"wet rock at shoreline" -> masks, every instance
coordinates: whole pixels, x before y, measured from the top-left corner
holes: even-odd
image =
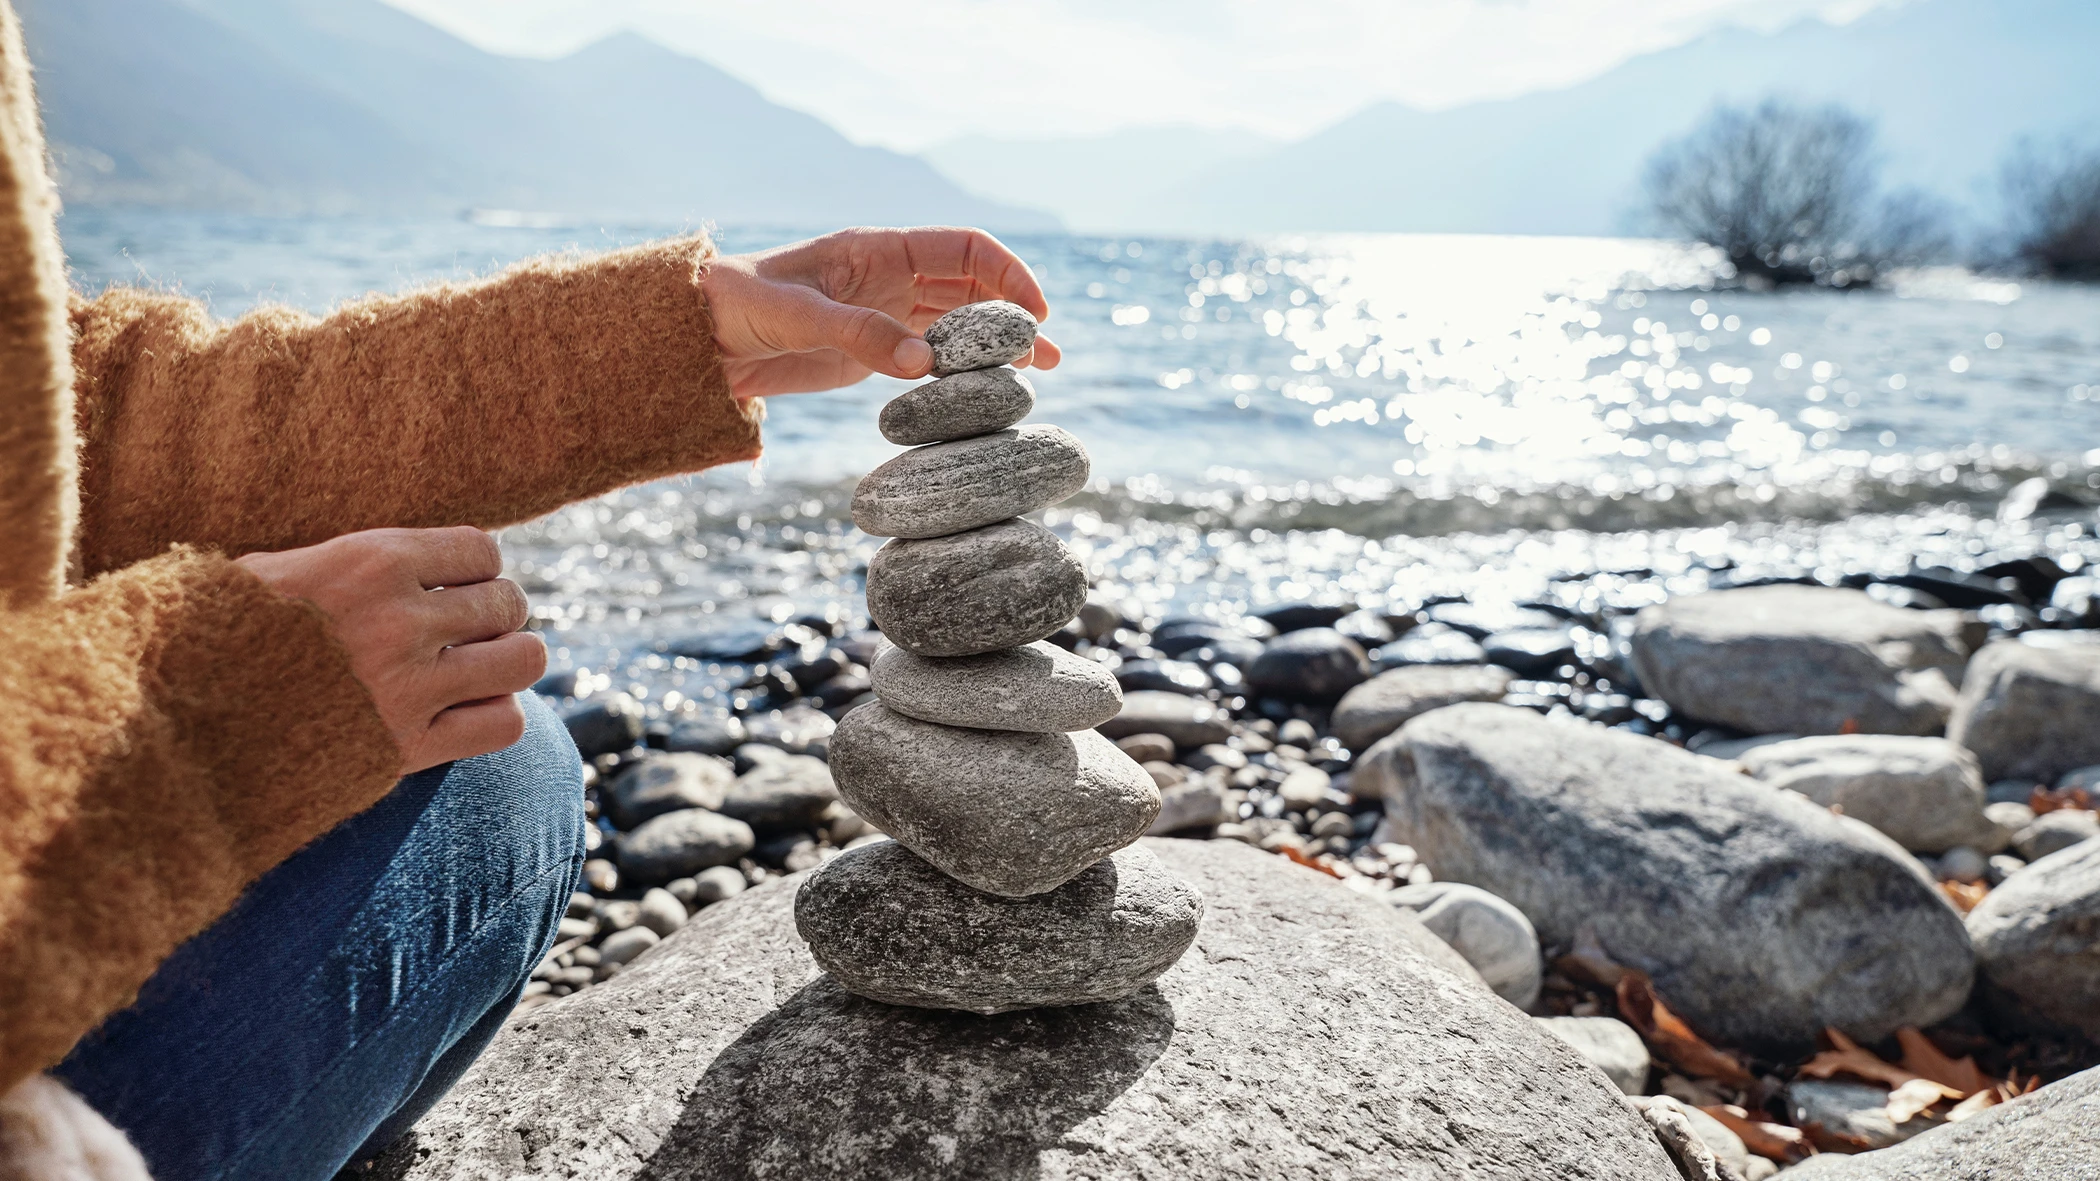
[[[1368,654],[1375,667],[1385,669],[1411,665],[1480,664],[1486,661],[1485,651],[1479,642],[1463,631],[1445,624],[1431,622],[1423,624]]]
[[[623,830],[631,829],[656,816],[683,808],[700,808],[719,812],[735,776],[731,765],[725,759],[694,753],[654,753],[619,774],[601,794],[609,818]]]
[[[1818,803],[1873,826],[1912,852],[1941,853],[1960,845],[1989,854],[2005,847],[2009,834],[1985,817],[1985,786],[1975,757],[1957,744],[1941,738],[1882,735],[1838,735],[1811,737],[1753,747],[1736,756],[1750,775],[1777,788],[1797,791]]]
[[[851,514],[856,525],[871,536],[918,539],[940,537],[986,526],[1060,503],[1084,487],[1091,468],[1087,453],[1077,439],[1061,428],[1048,424],[1028,426],[915,448],[880,465],[861,479],[852,497]]]
[[[1637,1031],[1623,1022],[1611,1017],[1548,1016],[1533,1018],[1542,1029],[1570,1046],[1605,1074],[1622,1093],[1636,1096],[1644,1093],[1652,1057]]]
[[[751,826],[743,821],[702,809],[684,809],[657,816],[622,836],[616,844],[620,874],[642,884],[660,884],[710,867],[731,864],[752,851],[757,840]]]
[[[1520,1008],[1529,1008],[1538,1000],[1544,971],[1538,938],[1531,924],[1516,907],[1478,887],[1442,881],[1429,884],[1404,886],[1386,896],[1390,904],[1413,911],[1422,923],[1470,963],[1493,991]]]
[[[1926,1026],[1955,1012],[1968,994],[1974,964],[1960,917],[1914,860],[1883,835],[1801,798],[1757,785],[1716,762],[1651,739],[1499,705],[1462,703],[1420,716],[1364,754],[1353,772],[1356,783],[1379,777],[1393,839],[1412,845],[1438,880],[1475,884],[1518,907],[1546,942],[1569,944],[1582,924],[1592,924],[1607,954],[1652,976],[1658,993],[1703,1036],[1737,1043],[1806,1045],[1824,1026],[1836,1026],[1865,1041],[1907,1025]]]
[[[880,412],[879,427],[885,438],[896,445],[913,446],[971,437],[1005,429],[1023,420],[1035,407],[1035,392],[1025,376],[1011,367],[1001,366],[955,373],[908,389],[885,405]]]
[[[2100,1041],[2100,840],[2089,840],[2034,861],[1986,895],[1967,917],[1966,924],[1976,951],[1984,1001],[2016,1025],[2038,1018],[2045,1025],[2073,1029]]]
[[[2008,1103],[1992,1106],[1965,1120],[1940,1126],[1887,1149],[1857,1154],[1823,1153],[1786,1170],[1789,1181],[1946,1181],[1951,1178],[1988,1178],[1992,1181],[2061,1181],[2093,1175],[2092,1162],[2100,1158],[2100,1068],[2093,1068],[2058,1081]]]
[[[1347,748],[1361,752],[1415,716],[1443,706],[1466,701],[1496,701],[1505,694],[1513,677],[1509,670],[1490,665],[1439,665],[1431,664],[1390,669],[1349,690],[1335,708],[1331,723],[1336,738]]]
[[[923,335],[934,356],[933,374],[938,377],[1008,365],[1029,353],[1037,334],[1036,319],[1021,306],[1001,299],[963,305],[946,313],[929,326]]]
[[[815,960],[849,991],[885,1003],[985,1013],[1116,1000],[1137,991],[1173,964],[1194,940],[1204,904],[1198,891],[1164,869],[1150,850],[1130,847],[1092,865],[1053,890],[1020,898],[989,895],[954,880],[894,840],[864,847],[834,858],[805,882],[795,903],[795,924]]]
[[[617,693],[583,703],[569,710],[563,717],[564,724],[582,757],[587,760],[603,754],[622,752],[642,742],[646,717],[643,707],[626,693]]]
[[[719,811],[743,821],[760,833],[805,828],[814,825],[839,798],[827,761],[813,756],[781,753],[753,766],[731,784]]]
[[[1230,715],[1213,703],[1166,691],[1134,691],[1125,694],[1123,705],[1116,716],[1096,728],[1112,740],[1140,734],[1159,734],[1183,749],[1196,749],[1208,744],[1225,742],[1233,735]]]
[[[1645,689],[1685,715],[1754,733],[1834,734],[1850,732],[1934,735],[1946,724],[1966,657],[1961,618],[1956,612],[1907,610],[1883,605],[1860,591],[1784,584],[1692,594],[1641,611],[1632,640],[1632,658]]]
[[[870,669],[875,694],[892,710],[923,721],[982,729],[1054,733],[1090,729],[1116,716],[1124,701],[1115,676],[1107,667],[1041,640],[1024,646],[963,657],[927,658],[895,645],[882,649]]]
[[[2014,641],[1998,641],[1985,646],[1970,664],[1947,736],[1976,753],[1987,779],[2032,778],[2047,782],[2077,768],[2100,762],[2100,654],[2100,643],[2045,647]]]
[[[1558,1181],[1676,1181],[1677,1173],[1644,1125],[1596,1070],[1526,1017],[1443,965],[1456,958],[1410,917],[1318,874],[1233,842],[1145,841],[1168,871],[1194,884],[1206,903],[1195,946],[1149,988],[1123,1001],[987,1017],[884,1005],[855,998],[821,976],[791,924],[798,877],[766,884],[701,914],[625,972],[578,995],[514,1018],[461,1082],[377,1166],[383,1175],[414,1181],[463,1176],[719,1177],[971,1179],[1035,1174],[1075,1181],[1155,1177],[1396,1177],[1432,1161],[1448,1181],[1554,1177]]]
[[[1321,703],[1333,702],[1370,676],[1370,667],[1364,649],[1355,641],[1328,627],[1310,627],[1289,632],[1270,642],[1245,673],[1250,687],[1260,693],[1284,700]]]
[[[965,884],[996,894],[1017,897],[1053,889],[1145,832],[1160,811],[1160,794],[1148,773],[1096,731],[1049,734],[964,729],[920,721],[875,704],[858,708],[841,723],[832,751],[832,767],[845,803],[870,823]]]
[[[869,561],[866,598],[870,615],[888,639],[924,657],[962,656],[1021,646],[1048,637],[1073,617],[1084,602],[1088,583],[1084,566],[1050,531],[1028,521],[1011,520],[945,537],[887,542]]]

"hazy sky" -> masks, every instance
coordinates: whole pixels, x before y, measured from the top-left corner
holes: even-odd
[[[500,53],[555,57],[617,30],[632,29],[729,70],[779,102],[816,114],[859,141],[912,150],[969,132],[1014,137],[1097,133],[1124,127],[1181,124],[1245,128],[1280,137],[1300,136],[1381,97],[1433,108],[1575,83],[1640,53],[1677,44],[1727,22],[1770,28],[1810,15],[1841,21],[1902,0],[981,0],[914,0],[901,6],[830,0],[385,0]]]

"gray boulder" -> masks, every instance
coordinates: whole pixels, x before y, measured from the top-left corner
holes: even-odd
[[[1887,1149],[1850,1155],[1828,1153],[1815,1156],[1785,1171],[1786,1181],[2094,1181],[2100,1174],[2100,1067],[2058,1081],[2011,1102],[1992,1107],[1961,1122],[1943,1125]]]
[[[809,755],[781,754],[758,763],[730,785],[720,810],[723,814],[744,821],[757,830],[768,832],[809,828],[818,824],[832,804],[841,799],[826,761]]]
[[[933,374],[939,376],[1006,365],[1029,353],[1037,334],[1035,317],[1016,304],[1000,299],[964,305],[949,311],[929,326],[923,336],[934,354]]]
[[[1109,738],[1119,739],[1142,734],[1163,735],[1181,749],[1195,749],[1210,744],[1225,742],[1232,734],[1231,715],[1213,703],[1166,691],[1142,690],[1125,693],[1122,707],[1116,715],[1096,728]]]
[[[1614,1018],[1604,1017],[1547,1016],[1534,1018],[1545,1031],[1569,1045],[1600,1070],[1626,1095],[1644,1094],[1651,1057],[1644,1041],[1632,1027]]]
[[[1289,1181],[1384,1177],[1675,1181],[1676,1171],[1642,1121],[1586,1061],[1478,985],[1438,966],[1453,957],[1412,918],[1304,869],[1232,842],[1145,841],[1166,868],[1202,891],[1207,906],[1195,946],[1149,988],[1122,1002],[986,1016],[888,1006],[853,996],[819,973],[790,921],[798,877],[768,883],[708,909],[620,976],[514,1018],[462,1080],[378,1165],[380,1175],[416,1179],[463,1177],[1011,1179],[1262,1178]]]
[[[702,808],[719,812],[735,775],[732,765],[723,759],[697,753],[653,753],[615,778],[602,794],[609,818],[621,829],[632,828],[658,815],[684,808]]]
[[[795,903],[796,927],[817,962],[854,994],[892,1004],[992,1013],[1123,999],[1153,980],[1185,952],[1195,937],[1204,904],[1198,891],[1163,869],[1151,851],[1129,847],[1093,864],[1055,889],[1021,898],[988,895],[947,876],[894,840],[852,850],[823,865],[803,886]]]
[[[2015,832],[2012,843],[2021,857],[2031,862],[2100,836],[2100,818],[2090,811],[2071,809],[2061,809],[2035,817]]]
[[[1083,487],[1091,470],[1087,453],[1075,437],[1055,425],[1033,425],[915,448],[884,463],[859,480],[850,507],[855,524],[873,537],[930,538],[957,533],[1027,514],[1067,499]]]
[[[1641,684],[1684,714],[1754,733],[1836,734],[1848,731],[1922,735],[1938,733],[1946,723],[1967,654],[1958,612],[1909,610],[1881,604],[1860,591],[1793,585],[1775,585],[1691,595],[1642,610],[1632,640],[1632,655]]]
[[[1160,794],[1149,774],[1107,739],[1091,729],[1065,734],[972,730],[919,721],[874,703],[857,708],[844,719],[834,737],[831,765],[845,803],[871,824],[967,885],[1012,898],[1055,889],[1090,865],[1141,836],[1160,812]]]
[[[1035,392],[1025,376],[1008,366],[955,373],[906,390],[881,408],[878,425],[886,440],[904,447],[970,437],[1004,429],[1026,418],[1035,405]]]
[[[2100,644],[2041,647],[2014,641],[1998,641],[1985,646],[1971,663],[1946,734],[1977,754],[1987,780],[2029,778],[2049,782],[2074,769],[2100,761]]]
[[[1984,1001],[2018,1023],[2030,1018],[2100,1039],[2100,840],[2088,840],[2030,863],[1984,897],[1965,922],[1976,951]]]
[[[1116,716],[1124,701],[1114,673],[1105,666],[1042,640],[1025,646],[964,657],[928,658],[894,645],[885,646],[870,665],[874,692],[889,709],[924,721],[980,729],[1060,733],[1093,728]]]
[[[715,866],[732,864],[755,848],[755,835],[751,826],[743,821],[706,810],[693,808],[666,813],[647,821],[620,837],[615,844],[621,875],[641,884],[661,884]]]
[[[1370,666],[1363,648],[1353,639],[1328,627],[1312,627],[1286,633],[1269,643],[1246,671],[1247,683],[1258,693],[1290,701],[1332,703],[1370,676]]]
[[[1529,1009],[1539,998],[1543,976],[1543,962],[1538,938],[1530,922],[1511,904],[1477,887],[1454,882],[1441,882],[1404,886],[1385,896],[1392,905],[1414,911],[1423,924],[1467,960],[1493,991],[1520,1008]]]
[[[1975,757],[1963,748],[1942,738],[1864,734],[1819,736],[1757,746],[1739,753],[1739,760],[1750,774],[1774,787],[1796,791],[1825,806],[1838,806],[1846,816],[1869,824],[1913,852],[1938,853],[1963,845],[1989,853],[2003,848],[2009,835],[1985,816],[1985,786]]]
[[[1508,669],[1483,664],[1409,665],[1388,670],[1349,690],[1334,709],[1331,728],[1338,741],[1351,750],[1361,752],[1412,718],[1435,708],[1462,702],[1498,700],[1505,694],[1513,675]]]
[[[1650,974],[1660,995],[1704,1035],[1725,1041],[1801,1046],[1827,1025],[1873,1041],[1904,1025],[1927,1026],[1959,1010],[1969,990],[1974,965],[1960,917],[1917,862],[1880,833],[1794,795],[1770,791],[1714,761],[1659,741],[1496,704],[1460,704],[1417,717],[1360,758],[1354,778],[1381,777],[1391,838],[1413,846],[1437,880],[1478,885],[1519,908],[1547,943],[1568,944],[1587,922],[1615,960]]]
[[[888,639],[918,654],[933,657],[964,656],[1024,645],[1048,637],[1073,617],[1085,600],[1088,579],[1083,565],[1048,529],[1018,518],[936,539],[894,539],[880,548],[869,562],[866,585],[869,614]]]

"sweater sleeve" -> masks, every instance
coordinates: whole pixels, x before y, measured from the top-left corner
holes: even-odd
[[[225,558],[178,548],[30,609],[0,612],[0,1015],[0,1092],[57,1060],[105,1015],[125,1005],[164,957],[228,908],[246,885],[312,839],[383,797],[398,776],[399,752],[318,609],[278,594]]]
[[[86,575],[118,568],[184,542],[236,554],[297,547],[368,527],[511,524],[626,484],[757,457],[761,406],[730,394],[699,279],[712,247],[692,237],[595,257],[534,260],[487,281],[369,299],[319,319],[283,308],[266,308],[230,324],[215,324],[194,301],[121,288],[72,306],[81,469],[80,567]]]

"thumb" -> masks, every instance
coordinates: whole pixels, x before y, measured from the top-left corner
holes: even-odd
[[[790,346],[797,351],[833,350],[844,354],[866,368],[892,377],[911,378],[925,375],[932,367],[931,347],[895,318],[874,309],[839,303],[811,290],[803,303]]]

